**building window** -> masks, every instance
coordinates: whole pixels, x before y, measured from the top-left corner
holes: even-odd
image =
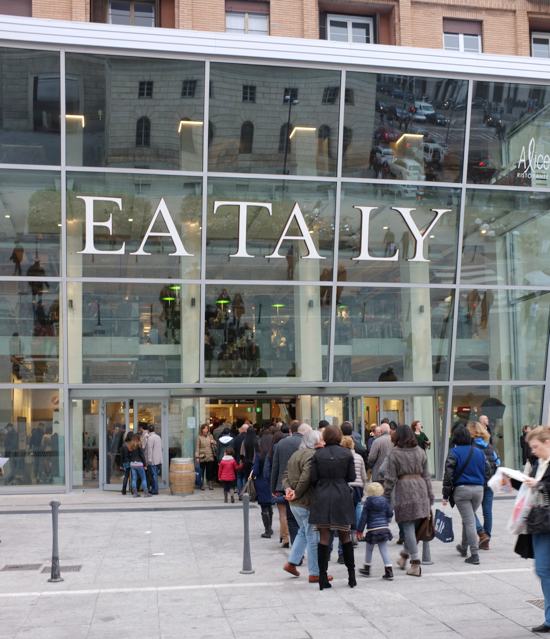
[[[297,102],[298,100],[298,88],[292,87],[288,87],[284,89],[283,98],[283,103],[288,104],[289,101],[293,103]]]
[[[482,53],[481,30],[481,22],[468,21],[464,20],[447,19],[443,18],[443,48],[447,50],[465,52],[478,53]]]
[[[252,122],[247,121],[242,124],[241,129],[240,141],[239,150],[239,154],[251,154],[253,145],[254,126]]]
[[[152,27],[156,24],[157,13],[156,6],[156,0],[109,0],[108,5],[108,23],[115,24]]]
[[[182,98],[191,98],[195,97],[195,95],[197,84],[197,80],[184,80],[182,84],[182,88],[181,95]]]
[[[261,2],[234,2],[226,1],[226,32],[260,35],[269,35],[269,4]]]
[[[327,17],[327,39],[335,41],[361,43],[365,44],[374,43],[374,39],[373,18],[367,17],[329,14]]]
[[[34,77],[33,88],[33,123],[35,131],[52,132],[58,132],[60,129],[60,111],[59,101],[60,92],[59,75],[54,75],[45,74]]]
[[[354,93],[354,89],[349,88],[345,88],[345,104],[350,105],[354,105],[355,103]]]
[[[138,118],[136,125],[136,147],[150,147],[150,136],[151,126],[150,119],[145,116]]]
[[[279,142],[278,149],[279,153],[286,153],[290,152],[291,145],[291,141],[289,138],[289,134],[293,127],[293,125],[289,123],[285,123],[280,127]]]
[[[153,81],[140,81],[138,91],[138,98],[152,98],[153,94]]]
[[[550,58],[550,33],[538,32],[533,32],[531,35],[531,53],[533,57]]]
[[[0,0],[0,14],[4,14],[21,16],[30,17],[32,16],[32,0]]]
[[[243,85],[242,90],[242,102],[256,103],[256,86],[252,85]]]
[[[340,91],[338,86],[333,86],[331,87],[326,87],[323,92],[322,100],[322,104],[336,104],[338,100]]]

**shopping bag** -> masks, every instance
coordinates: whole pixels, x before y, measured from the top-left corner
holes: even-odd
[[[452,518],[446,515],[443,511],[436,509],[435,518],[435,537],[444,543],[450,543],[454,541],[454,536]]]
[[[523,482],[517,494],[511,516],[508,522],[508,529],[511,534],[522,534],[527,532],[527,518],[533,505],[534,497],[533,491]]]
[[[495,474],[489,479],[487,483],[488,487],[492,490],[494,494],[499,495],[510,495],[514,490],[511,484],[509,477],[504,473],[502,468],[497,468]]]
[[[201,468],[199,462],[195,462],[195,486],[196,488],[200,488],[202,487],[203,479]]]

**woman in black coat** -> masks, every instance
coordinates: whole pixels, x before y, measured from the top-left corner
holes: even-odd
[[[355,512],[351,490],[348,484],[354,481],[356,475],[353,457],[350,450],[340,446],[342,432],[338,427],[328,426],[323,431],[324,448],[317,450],[312,459],[311,474],[311,483],[313,491],[309,520],[310,524],[315,525],[320,532],[320,541],[318,547],[319,577],[320,590],[332,587],[327,576],[330,536],[332,530],[337,530],[342,545],[344,561],[348,571],[348,583],[350,587],[356,586],[353,546],[351,539],[351,529],[355,524]]]

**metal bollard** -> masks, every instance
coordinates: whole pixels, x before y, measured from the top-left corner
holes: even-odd
[[[422,542],[422,564],[425,565],[433,565],[434,562],[431,559],[431,554],[429,542]]]
[[[244,531],[243,548],[243,567],[240,573],[243,574],[252,574],[255,572],[252,568],[250,545],[249,513],[250,507],[250,498],[248,493],[244,493],[242,502],[243,506]]]
[[[47,580],[50,582],[62,582],[63,580],[60,574],[59,556],[58,537],[58,518],[60,502],[51,500],[50,505],[52,509],[52,524],[53,540],[52,551],[51,574],[50,578]]]

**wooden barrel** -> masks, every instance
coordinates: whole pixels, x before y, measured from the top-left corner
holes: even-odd
[[[195,485],[195,468],[194,461],[190,458],[172,458],[170,463],[169,476],[170,490],[172,495],[184,495],[193,494]]]

